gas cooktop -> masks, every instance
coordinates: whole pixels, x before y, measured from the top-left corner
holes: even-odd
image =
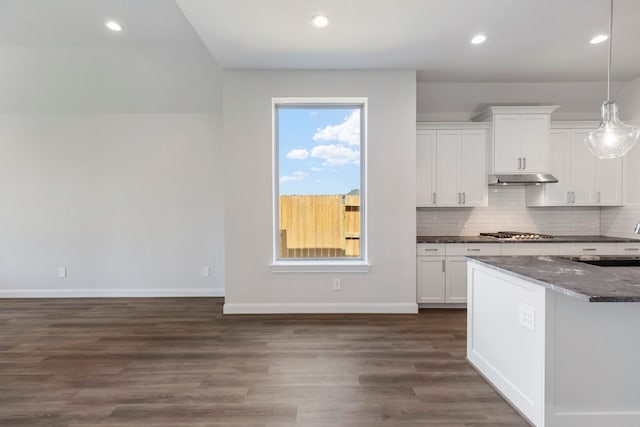
[[[485,236],[492,237],[498,239],[525,240],[532,240],[549,239],[553,239],[553,236],[544,234],[523,232],[507,231],[497,231],[499,232],[487,233],[480,233],[481,236]]]

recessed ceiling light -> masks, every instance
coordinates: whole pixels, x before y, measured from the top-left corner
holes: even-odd
[[[487,36],[483,34],[478,34],[471,39],[471,43],[474,44],[479,44],[483,43],[487,40]]]
[[[607,40],[608,40],[608,35],[604,34],[601,34],[594,37],[590,40],[590,44],[599,44]]]
[[[107,28],[113,31],[118,32],[122,31],[122,27],[118,22],[114,21],[109,21],[105,24]]]
[[[322,28],[326,27],[329,23],[329,19],[326,16],[322,15],[317,15],[311,18],[311,23],[314,27],[318,28]]]

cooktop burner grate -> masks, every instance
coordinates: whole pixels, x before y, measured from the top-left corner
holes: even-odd
[[[526,240],[552,239],[553,236],[545,234],[535,233],[521,232],[507,231],[500,231],[492,233],[480,233],[481,236],[486,236],[501,239]]]

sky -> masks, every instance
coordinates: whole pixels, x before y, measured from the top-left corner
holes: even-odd
[[[284,195],[298,194],[331,195],[345,194],[360,187],[360,110],[349,108],[317,108],[279,107],[278,112],[278,155],[279,169],[278,173],[280,185],[279,194]]]

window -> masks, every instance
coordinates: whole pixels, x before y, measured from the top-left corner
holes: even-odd
[[[274,264],[316,264],[364,263],[366,259],[365,182],[365,145],[366,99],[322,99],[305,100],[289,98],[273,100],[274,134]]]

